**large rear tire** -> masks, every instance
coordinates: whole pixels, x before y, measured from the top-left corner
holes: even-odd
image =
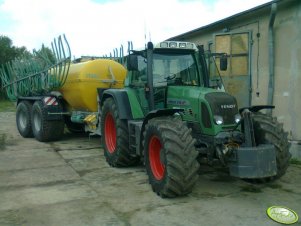
[[[31,118],[34,137],[39,141],[43,142],[54,141],[58,140],[62,137],[64,130],[64,122],[63,120],[59,120],[51,121],[46,120],[48,112],[46,110],[42,101],[37,101],[33,104],[32,111],[32,118]]]
[[[129,152],[129,135],[128,128],[126,120],[121,120],[119,117],[119,113],[115,101],[111,98],[106,99],[102,108],[101,121],[102,145],[103,143],[104,153],[105,157],[108,164],[114,167],[119,167],[130,166],[136,164],[138,160],[136,156],[131,156]]]
[[[197,180],[198,176],[199,163],[198,163],[197,159],[198,154],[194,146],[195,141],[191,135],[191,130],[187,128],[184,122],[173,117],[160,117],[149,120],[144,133],[144,139],[143,143],[144,147],[145,160],[146,170],[149,177],[149,183],[151,184],[153,191],[162,197],[173,197],[185,195],[191,192],[193,187]]]
[[[18,130],[21,136],[25,138],[29,138],[33,137],[33,134],[31,122],[32,104],[28,101],[21,101],[18,105],[16,111],[16,122]]]
[[[265,144],[273,144],[275,147],[276,155],[277,169],[277,173],[275,176],[256,181],[257,182],[262,182],[271,181],[279,178],[285,174],[287,169],[289,165],[289,161],[291,157],[289,150],[290,145],[287,138],[288,134],[283,130],[283,125],[278,122],[276,118],[271,117],[265,114],[259,112],[257,113],[253,113],[253,118],[252,116],[253,121],[255,138],[256,145]]]

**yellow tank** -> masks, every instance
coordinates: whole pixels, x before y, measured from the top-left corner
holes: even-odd
[[[62,94],[64,98],[70,106],[71,110],[97,112],[97,88],[124,88],[124,80],[126,76],[126,69],[120,64],[115,61],[106,59],[98,59],[81,63],[71,64],[66,82],[63,87],[59,90]]]

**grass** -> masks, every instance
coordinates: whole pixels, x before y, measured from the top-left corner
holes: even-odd
[[[15,106],[14,102],[8,101],[10,100],[0,99],[0,112],[15,112],[16,109]]]
[[[290,161],[291,164],[300,165],[301,165],[301,160],[300,160],[296,158],[292,158]]]

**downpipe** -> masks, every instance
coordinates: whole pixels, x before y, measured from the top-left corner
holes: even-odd
[[[269,105],[273,105],[274,88],[275,78],[275,60],[274,41],[275,43],[274,36],[274,23],[276,15],[277,7],[277,3],[273,3],[271,7],[271,11],[269,23],[268,38],[269,58],[269,76],[268,95],[268,99],[267,104]],[[272,115],[272,109],[268,109],[267,112],[270,115]]]

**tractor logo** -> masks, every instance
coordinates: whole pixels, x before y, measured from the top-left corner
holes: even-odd
[[[225,105],[221,105],[221,108],[224,109],[232,109],[236,107],[236,105],[234,104],[229,104],[227,105],[226,103]]]
[[[297,222],[298,222],[298,215],[292,210],[286,207],[278,206],[273,206],[267,209],[267,215],[273,220],[279,223],[286,224],[293,224]]]

